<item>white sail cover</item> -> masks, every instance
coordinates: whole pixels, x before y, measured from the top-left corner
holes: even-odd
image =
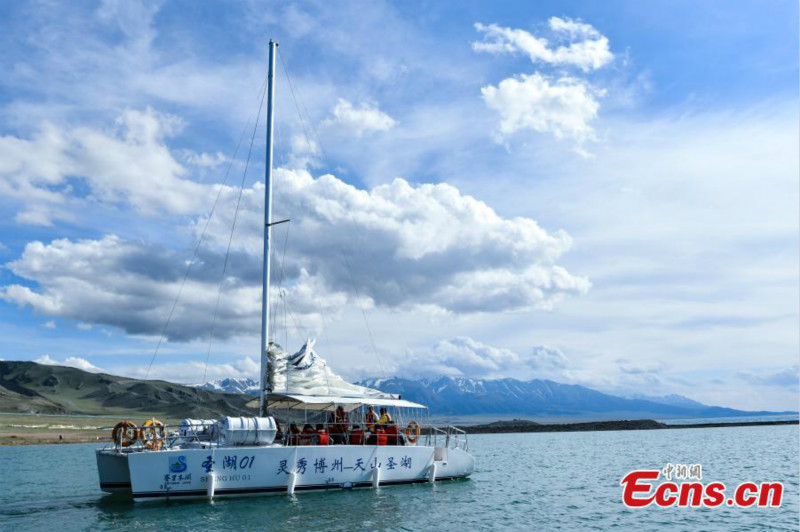
[[[299,351],[289,356],[287,352],[278,344],[272,343],[268,350],[268,376],[269,386],[272,393],[317,396],[329,396],[355,398],[395,398],[395,396],[374,389],[356,385],[349,383],[332,371],[328,366],[326,362],[314,349],[315,340],[309,338]]]

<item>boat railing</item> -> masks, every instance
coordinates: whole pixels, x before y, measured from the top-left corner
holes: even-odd
[[[189,423],[183,422],[179,425],[164,424],[159,422],[158,426],[144,424],[138,425],[129,422],[128,427],[136,436],[124,438],[110,439],[104,449],[113,450],[120,452],[133,452],[149,450],[166,450],[176,446],[189,444],[212,447],[225,446],[224,432],[218,423]],[[365,429],[347,427],[340,431],[333,427],[338,425],[324,423],[321,428],[310,431],[291,432],[287,430],[279,430],[273,443],[288,446],[313,446],[337,444],[354,445],[376,445],[387,446],[416,444],[418,440],[405,432],[395,425],[377,426]],[[99,427],[111,431],[114,427]]]
[[[448,426],[447,430],[448,436],[448,447],[455,449],[459,449],[468,452],[469,448],[467,433],[464,430],[454,426]]]
[[[425,446],[442,447],[462,450],[466,452],[469,448],[467,434],[464,430],[454,426],[449,426],[442,428],[432,425],[427,427],[426,433]]]
[[[111,437],[106,440],[106,444],[103,449],[121,452],[134,452],[148,450],[157,450],[168,449],[178,443],[193,442],[200,442],[210,445],[219,445],[221,441],[221,432],[215,424],[203,423],[192,424],[183,422],[179,425],[175,425],[158,422],[158,425],[145,422],[139,425],[129,422],[126,430],[133,430],[133,435],[129,432],[116,440],[113,435],[116,428],[111,426],[103,427],[97,429],[112,431]]]
[[[419,444],[432,447],[442,447],[469,451],[469,445],[466,431],[455,426],[439,427],[430,425],[421,430],[422,437],[411,442],[408,434],[398,428],[395,433],[384,434],[367,429],[347,429],[343,432],[330,432],[328,425],[321,431],[293,433],[286,431],[279,432],[274,442],[286,446],[314,446],[335,444],[358,445],[412,445]],[[179,425],[162,424],[158,426],[144,424],[140,425],[130,425],[137,435],[122,445],[121,441],[110,441],[106,449],[114,449],[120,452],[130,452],[169,449],[179,445],[189,444],[212,447],[225,445],[223,432],[218,424],[201,423],[193,424],[184,422]],[[110,430],[114,427],[102,427]]]

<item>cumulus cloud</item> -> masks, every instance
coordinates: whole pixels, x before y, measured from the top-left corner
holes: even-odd
[[[291,138],[289,158],[289,167],[297,169],[306,169],[318,166],[318,161],[321,154],[321,150],[318,143],[301,134],[294,134]]]
[[[355,106],[350,102],[344,99],[339,99],[332,111],[332,116],[324,122],[327,126],[334,124],[347,130],[358,136],[362,136],[364,133],[378,131],[385,131],[393,128],[396,124],[395,120],[376,106],[369,103],[365,103]]]
[[[576,142],[575,151],[584,157],[590,155],[582,146],[585,142],[597,140],[591,122],[596,119],[600,107],[598,98],[605,96],[605,90],[594,87],[585,79],[572,75],[550,75],[538,71],[531,74],[524,73],[504,79],[497,86],[487,85],[480,90],[486,106],[499,114],[500,122],[493,135],[497,142],[503,143],[520,130],[528,130],[552,134],[558,139],[570,139]],[[485,36],[483,41],[473,43],[473,49],[478,52],[501,53],[526,53],[534,64],[576,68],[585,73],[606,66],[614,57],[609,48],[609,40],[589,24],[567,18],[552,17],[547,24],[556,39],[569,42],[554,48],[546,38],[534,35],[524,30],[478,23],[474,27]]]
[[[97,240],[88,239],[73,241],[66,239],[56,240],[46,245],[38,241],[27,244],[21,258],[7,265],[15,274],[38,282],[38,290],[16,284],[1,288],[0,295],[4,300],[31,307],[38,313],[81,321],[85,324],[100,324],[118,327],[131,334],[153,334],[163,328],[171,302],[177,294],[182,278],[182,258],[168,249],[125,241],[113,234]],[[210,272],[200,266],[194,277],[188,280],[182,294],[182,303],[175,316],[169,338],[186,339],[207,336],[216,297],[216,287]],[[220,306],[226,310],[218,316],[217,329],[222,337],[258,329],[259,296],[256,290],[232,280],[224,290]]]
[[[280,297],[289,302],[292,311],[316,321],[324,315],[335,317],[346,303],[355,300],[353,284],[357,285],[362,305],[459,313],[510,311],[549,308],[566,296],[586,293],[590,281],[571,274],[555,262],[571,247],[570,237],[561,230],[550,234],[529,218],[503,218],[487,205],[446,184],[413,186],[401,179],[369,190],[358,189],[329,174],[316,179],[305,171],[276,171],[276,218],[292,218],[291,235],[285,258],[275,264],[275,280],[282,283]],[[188,258],[167,248],[134,242],[110,234],[100,239],[60,240],[28,243],[21,257],[5,265],[16,275],[34,284],[10,284],[0,289],[2,299],[32,308],[39,313],[93,324],[112,325],[133,334],[159,334],[182,280]],[[258,331],[260,304],[261,230],[263,185],[258,183],[244,191],[237,231],[222,292],[216,332],[221,338]],[[207,237],[182,293],[182,299],[167,333],[172,340],[208,337],[237,190],[223,188],[217,217],[211,220]],[[197,232],[205,220],[197,220]]]
[[[306,274],[334,292],[351,292],[353,281],[358,284],[360,293],[377,305],[391,308],[430,305],[452,312],[504,311],[548,307],[566,295],[584,293],[590,285],[586,279],[574,276],[555,263],[571,247],[571,238],[563,231],[548,233],[530,218],[503,218],[487,205],[447,184],[426,184],[414,186],[401,179],[366,190],[356,188],[331,175],[314,178],[306,171],[278,170],[276,174],[275,217],[292,219],[290,244],[284,264],[290,280]],[[261,235],[258,214],[264,189],[258,184],[243,197],[244,215],[237,246],[257,257]],[[220,248],[227,243],[223,229],[231,225],[221,217],[213,227],[210,242]]]
[[[88,372],[99,373],[105,371],[94,365],[84,358],[71,356],[61,361],[55,359],[46,354],[34,360],[37,363],[47,365],[54,365],[71,367],[83,370]]]
[[[559,349],[545,346],[535,346],[531,351],[528,361],[531,366],[541,369],[562,369],[567,367],[568,363],[568,359]]]
[[[245,378],[258,379],[261,364],[252,357],[244,357],[231,363],[212,363],[206,364],[200,361],[193,361],[155,364],[149,372],[146,367],[139,366],[121,367],[115,373],[134,378],[165,381],[191,385],[202,384],[209,381],[227,378]]]
[[[596,70],[610,63],[614,57],[610,49],[608,39],[590,25],[567,18],[551,17],[548,22],[549,27],[557,40],[568,40],[569,43],[554,48],[546,38],[536,36],[524,30],[505,27],[494,24],[485,25],[480,23],[475,24],[476,30],[483,34],[484,40],[480,42],[473,42],[474,51],[494,53],[526,53],[533,63],[540,63],[573,66],[585,71]]]
[[[94,373],[106,373],[139,379],[160,380],[184,384],[201,384],[208,381],[232,377],[257,379],[260,371],[260,362],[252,357],[244,357],[228,363],[205,363],[201,361],[155,363],[149,371],[147,365],[127,366],[119,366],[110,371],[96,366],[84,358],[71,356],[60,361],[48,355],[43,355],[33,361],[40,364],[71,367]]]
[[[22,202],[29,207],[15,217],[18,222],[46,226],[52,223],[50,218],[60,206],[77,198],[70,179],[86,184],[91,200],[113,203],[127,202],[140,212],[151,213],[162,211],[184,214],[195,213],[199,202],[205,198],[202,186],[187,178],[187,170],[174,159],[164,142],[165,138],[175,135],[183,128],[183,120],[148,108],[144,111],[126,110],[117,119],[115,129],[106,131],[86,126],[68,128],[46,123],[30,138],[20,138],[12,135],[0,136],[0,194]]]
[[[536,346],[523,355],[510,350],[491,346],[468,337],[457,337],[437,342],[431,349],[419,349],[411,351],[406,358],[392,369],[397,375],[415,378],[433,377],[440,375],[491,379],[509,377],[521,379],[538,378],[550,378],[567,365],[567,358],[557,349],[545,346]]]
[[[500,124],[494,135],[497,141],[501,142],[520,130],[527,129],[542,133],[549,132],[559,139],[568,138],[581,142],[595,139],[595,134],[590,122],[596,118],[600,107],[597,98],[605,93],[592,88],[587,82],[576,78],[564,77],[553,80],[537,73],[504,79],[496,86],[488,86],[481,89],[482,96],[487,106],[500,115]]]

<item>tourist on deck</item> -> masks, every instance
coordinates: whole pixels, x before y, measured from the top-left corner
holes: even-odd
[[[302,431],[301,435],[299,439],[299,445],[312,445],[314,441],[314,437],[316,433],[313,427],[309,424],[305,424]]]
[[[335,444],[343,444],[347,443],[346,435],[349,423],[348,422],[348,415],[342,406],[338,406],[334,413],[333,422],[329,427],[330,436]]]
[[[288,444],[291,445],[298,445],[299,439],[300,429],[295,422],[290,423],[289,431]]]
[[[328,445],[329,441],[329,436],[323,424],[320,423],[316,425],[316,445]]]
[[[365,415],[365,423],[368,430],[373,430],[374,426],[378,421],[378,417],[377,413],[375,413],[373,405],[369,405],[367,411]]]
[[[393,423],[393,420],[387,409],[383,406],[380,410],[381,415],[378,421],[379,424],[386,425]]]

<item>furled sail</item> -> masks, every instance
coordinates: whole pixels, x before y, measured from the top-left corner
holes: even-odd
[[[269,389],[274,393],[326,396],[377,398],[395,398],[395,396],[374,389],[356,385],[349,383],[335,373],[328,367],[327,363],[314,349],[315,340],[309,338],[299,351],[290,355],[279,345],[275,343],[270,344],[268,351],[268,377]]]

